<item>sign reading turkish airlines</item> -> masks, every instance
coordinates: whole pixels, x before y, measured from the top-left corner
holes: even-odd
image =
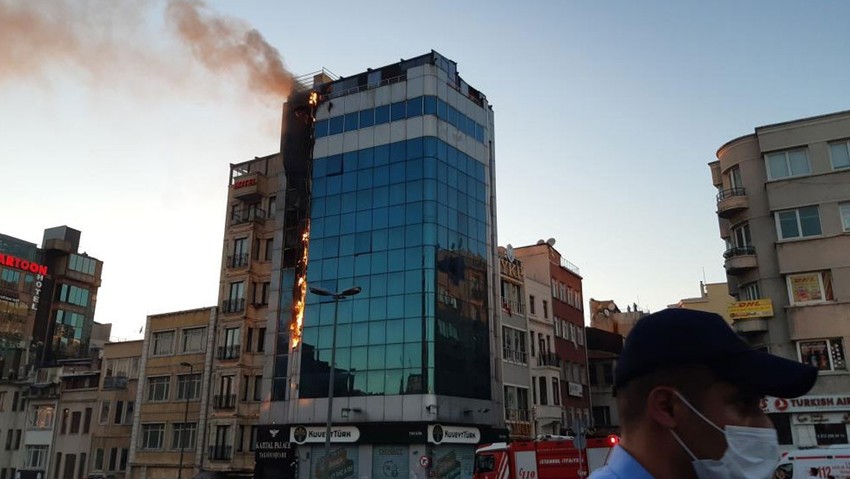
[[[49,274],[47,266],[26,260],[10,255],[5,255],[0,252],[0,265],[11,267],[21,270],[31,272],[36,274],[45,275]]]
[[[791,413],[808,412],[831,411],[846,411],[850,410],[850,395],[830,395],[826,396],[804,396],[799,398],[787,399],[771,397],[762,398],[761,407],[765,413]]]

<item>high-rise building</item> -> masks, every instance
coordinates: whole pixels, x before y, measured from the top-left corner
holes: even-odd
[[[717,187],[717,210],[721,236],[727,243],[724,259],[730,293],[738,299],[730,311],[733,327],[754,346],[819,368],[821,373],[809,396],[791,400],[768,398],[764,405],[776,424],[781,442],[786,448],[848,443],[847,418],[850,413],[848,369],[844,345],[850,336],[850,204],[850,113],[846,111],[759,127],[751,134],[730,141],[718,149],[717,160],[710,163],[713,184]]]
[[[561,406],[562,424],[570,433],[580,433],[591,424],[590,396],[587,390],[587,352],[584,335],[582,280],[578,267],[562,256],[554,247],[555,239],[540,240],[537,244],[515,248],[516,255],[523,263],[527,275],[545,284],[548,291],[541,305],[544,317],[551,314],[553,327],[553,349],[547,351],[555,352],[555,357],[548,356],[559,364],[559,377],[555,378],[545,375],[538,376],[536,394],[541,403],[551,394],[551,402]]]
[[[262,407],[258,474],[277,466],[262,461],[273,436],[295,443],[301,478],[327,472],[343,478],[383,470],[391,477],[471,475],[475,444],[504,438],[498,345],[494,343],[498,303],[499,266],[496,249],[493,112],[485,96],[461,79],[454,62],[433,51],[425,55],[333,81],[319,81],[314,90],[293,93],[284,108],[281,173],[277,176],[278,194],[267,325],[267,359],[262,376],[269,392]],[[331,457],[326,457],[324,442],[327,419],[333,420]],[[348,292],[335,303],[333,298],[307,292],[316,287],[328,292]],[[333,400],[329,409],[329,384],[332,380]]]

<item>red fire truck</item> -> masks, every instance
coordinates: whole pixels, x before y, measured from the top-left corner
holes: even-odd
[[[618,436],[613,435],[602,438],[587,438],[587,447],[583,451],[575,446],[573,436],[544,436],[534,441],[518,441],[510,443],[496,443],[479,448],[476,452],[473,479],[580,479],[588,476],[591,472],[605,464],[612,449],[619,441]]]

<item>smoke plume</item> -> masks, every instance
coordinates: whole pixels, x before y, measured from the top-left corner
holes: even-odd
[[[174,48],[186,48],[204,69],[216,76],[228,76],[254,95],[274,97],[278,101],[289,94],[294,83],[293,77],[285,68],[278,50],[269,44],[257,30],[240,20],[213,12],[201,0],[169,0],[164,9],[165,21],[169,34],[165,45],[155,44],[153,39],[162,36],[143,31],[153,25],[150,16],[161,10],[162,4],[144,0],[132,2],[108,0],[0,0],[0,83],[14,79],[45,79],[49,71],[71,67],[86,74],[92,80],[117,85],[126,80],[166,83],[169,87],[182,82],[187,69],[173,60]]]

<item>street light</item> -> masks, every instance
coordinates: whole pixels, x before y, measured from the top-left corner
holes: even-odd
[[[341,292],[335,292],[322,288],[313,286],[309,288],[311,293],[321,296],[329,296],[333,298],[334,302],[334,315],[332,329],[332,339],[329,378],[328,402],[326,428],[325,449],[325,475],[328,476],[328,467],[330,455],[332,424],[332,416],[334,392],[335,374],[336,334],[337,330],[338,308],[339,301],[347,297],[356,295],[361,292],[361,287],[357,286],[352,287]]]
[[[190,377],[186,384],[186,388],[184,392],[186,397],[185,401],[184,416],[180,439],[180,454],[178,475],[178,479],[182,479],[182,473],[187,430],[188,413],[189,401],[190,397],[189,390],[189,385],[192,378]],[[191,377],[193,371],[193,365],[187,362],[181,362],[180,366],[189,368]]]

